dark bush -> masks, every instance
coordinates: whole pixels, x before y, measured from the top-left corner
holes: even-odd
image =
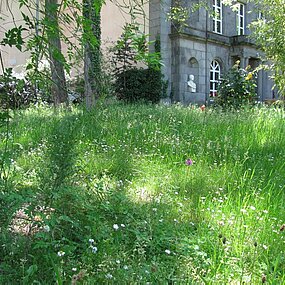
[[[145,69],[133,68],[128,70],[127,70],[120,73],[116,75],[115,90],[116,94],[119,99],[124,101],[130,103],[141,101],[145,102],[158,103],[159,101],[164,95],[166,91],[166,84],[164,80],[160,70],[150,69],[152,68]]]
[[[29,106],[32,103],[36,102],[37,98],[35,90],[33,86],[28,82],[22,79],[18,79],[12,75],[12,69],[6,69],[4,75],[0,76],[0,108],[4,108],[17,109]]]

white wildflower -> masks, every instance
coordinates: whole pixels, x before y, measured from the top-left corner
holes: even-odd
[[[119,228],[118,224],[114,224],[113,227],[114,230],[118,230]]]
[[[109,273],[105,275],[107,279],[112,279],[113,278],[112,274]]]
[[[165,253],[169,255],[171,252],[171,251],[167,249],[166,248]]]
[[[98,249],[96,246],[91,246],[92,252],[93,253],[97,253]]]
[[[65,252],[64,251],[60,251],[56,254],[60,257],[61,257],[65,255]]]
[[[46,224],[43,228],[45,232],[50,232],[50,227],[47,225]]]
[[[197,251],[198,250],[200,249],[198,245],[194,245],[193,249]]]

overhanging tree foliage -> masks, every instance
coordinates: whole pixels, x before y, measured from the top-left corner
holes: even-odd
[[[251,24],[251,27],[253,31],[253,36],[256,42],[265,53],[267,60],[271,61],[272,64],[268,66],[274,72],[273,78],[280,94],[284,99],[285,95],[285,28],[285,23],[284,19],[285,11],[285,0],[251,0],[255,2],[260,12],[261,18]]]

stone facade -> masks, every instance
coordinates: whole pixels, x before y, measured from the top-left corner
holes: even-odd
[[[212,4],[214,9],[220,9],[221,13],[210,15],[206,9],[202,8],[190,14],[187,24],[189,25],[182,30],[178,31],[166,18],[172,4],[172,0],[151,0],[149,5],[150,21],[150,30],[151,40],[154,40],[159,34],[161,42],[161,49],[163,64],[163,72],[168,83],[169,97],[175,102],[181,102],[185,104],[194,103],[200,104],[211,101],[211,97],[215,95],[218,81],[227,70],[238,60],[240,60],[240,67],[245,68],[248,64],[255,68],[261,63],[260,52],[255,45],[252,40],[248,37],[249,33],[248,24],[258,17],[258,12],[254,11],[252,4],[244,2],[240,2],[238,11],[232,11],[232,9],[223,5],[221,0],[211,0],[208,4],[210,8]],[[262,70],[258,72],[257,81],[257,86],[258,100],[272,99],[276,97],[276,92],[272,89],[273,83],[269,78],[268,72]],[[194,75],[194,81],[196,84],[196,93],[188,84],[190,75]],[[185,2],[184,6],[189,8],[193,4],[197,4],[200,0],[189,0]]]

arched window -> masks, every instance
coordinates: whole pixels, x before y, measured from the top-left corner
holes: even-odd
[[[221,76],[221,67],[218,61],[214,60],[211,62],[210,69],[210,96],[216,96],[218,84],[220,80]]]

